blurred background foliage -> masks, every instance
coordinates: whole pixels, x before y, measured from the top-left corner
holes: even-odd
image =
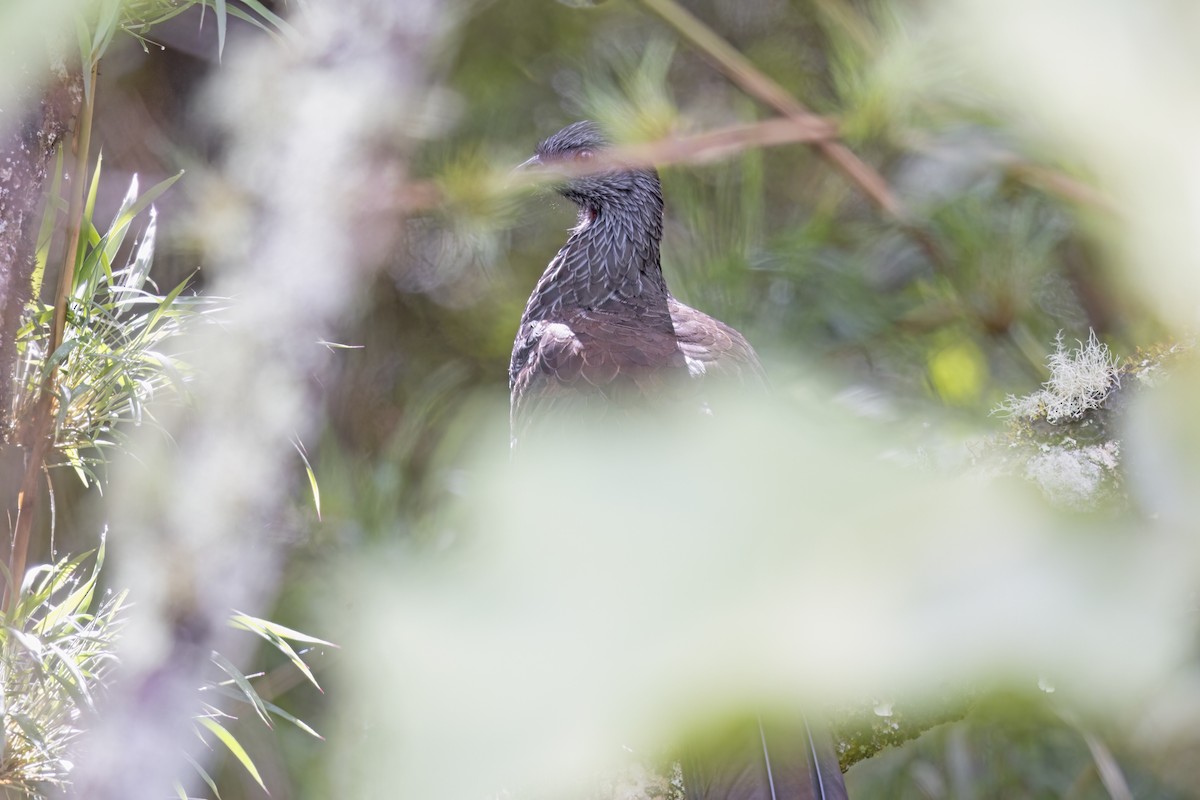
[[[972,460],[971,445],[1005,429],[992,413],[1009,395],[1028,395],[1051,376],[1046,366],[1060,332],[1069,343],[1094,333],[1120,356],[1189,334],[1142,293],[1129,290],[1131,269],[1113,231],[1125,222],[1090,153],[1072,152],[1036,108],[964,55],[970,42],[947,48],[938,12],[920,0],[688,0],[687,9],[814,113],[836,120],[844,142],[883,175],[909,214],[903,222],[881,213],[840,173],[803,144],[747,149],[714,163],[673,165],[662,170],[667,206],[663,267],[675,295],[742,330],[763,355],[788,412],[832,405],[869,421],[878,451],[900,448],[906,462],[961,468]],[[451,553],[466,529],[462,503],[475,503],[506,448],[507,363],[517,322],[530,289],[574,222],[574,209],[554,195],[513,193],[504,177],[544,137],[583,116],[602,120],[621,142],[642,142],[774,117],[649,7],[631,0],[462,2],[447,4],[428,79],[405,108],[381,111],[402,118],[404,178],[429,183],[436,199],[413,211],[384,191],[364,224],[399,231],[364,270],[344,272],[356,285],[354,312],[302,348],[322,351],[309,388],[319,409],[294,468],[278,530],[285,555],[271,619],[337,643],[389,638],[389,603],[330,577],[330,565],[390,564],[396,553]],[[256,70],[240,53],[263,47],[303,60],[312,30],[274,16],[303,19],[313,3],[125,3],[125,32],[108,43],[97,79],[93,142],[104,150],[104,170],[96,169],[96,218],[115,218],[134,174],[148,187],[187,172],[157,203],[152,232],[155,283],[204,296],[227,250],[256,237],[255,213],[227,170],[232,136],[217,110],[235,107],[227,72]],[[995,797],[1198,796],[1180,754],[1133,740],[1130,719],[1098,713],[1081,722],[1052,703],[1032,675],[1024,693],[986,695],[959,719],[857,764],[848,776],[851,793],[863,797]],[[267,676],[263,693],[281,713],[341,738],[331,747],[297,724],[268,731],[252,719],[224,720],[262,773],[258,781],[232,756],[208,768],[223,798],[344,796],[357,757],[387,758],[379,720],[355,717],[363,676],[387,685],[398,669],[386,655],[311,654],[317,678],[351,660],[327,694],[289,669],[287,651],[276,648],[226,674]],[[69,553],[95,548],[97,497],[76,483],[61,492],[55,541]],[[1136,504],[1103,514],[1096,525],[1126,535],[1143,521]],[[89,456],[72,452],[72,464],[90,470]],[[49,535],[41,538],[40,560],[51,560]],[[963,19],[987,19],[965,1]],[[770,457],[768,442],[743,457]],[[311,462],[319,503],[304,475]],[[377,141],[377,152],[390,155],[395,142]]]

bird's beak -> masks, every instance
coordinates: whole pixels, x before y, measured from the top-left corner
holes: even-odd
[[[510,185],[516,188],[524,189],[537,188],[541,186],[544,179],[542,170],[544,163],[539,155],[535,155],[511,169],[508,175]]]
[[[515,167],[511,170],[511,174],[517,174],[524,173],[534,168],[541,166],[543,163],[539,155],[535,155]]]

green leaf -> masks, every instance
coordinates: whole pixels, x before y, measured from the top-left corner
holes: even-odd
[[[92,40],[90,58],[85,64],[85,71],[93,62],[97,61],[102,57],[119,27],[122,4],[122,0],[102,0],[101,8],[97,18],[97,25]]]
[[[48,641],[43,643],[48,652],[56,657],[59,662],[68,672],[69,678],[56,672],[49,673],[53,679],[60,683],[77,702],[81,706],[90,710],[94,710],[94,703],[91,693],[88,688],[88,682],[75,662],[74,658],[53,642]]]
[[[157,212],[152,205],[150,211],[150,219],[146,229],[143,234],[132,262],[126,270],[120,288],[126,290],[140,291],[144,285],[153,261],[156,240],[157,226]]]
[[[339,646],[333,643],[295,630],[271,621],[253,617],[237,611],[231,619],[235,626],[256,632],[266,631],[280,638],[295,641],[326,646],[337,649]]]
[[[133,207],[139,197],[139,183],[138,176],[136,172],[132,177],[129,186],[120,206],[103,238],[104,242],[104,254],[110,262],[115,258],[134,215],[128,213]]]
[[[13,637],[30,655],[34,656],[36,660],[41,660],[44,650],[42,643],[37,637],[26,633],[16,628],[10,627],[6,628]]]
[[[307,635],[270,621],[256,618],[240,613],[235,613],[229,621],[232,625],[255,633],[268,641],[295,665],[314,687],[323,692],[309,666],[285,639],[322,645],[337,648],[332,643]]]
[[[254,763],[237,739],[225,728],[210,717],[201,717],[197,721],[215,735],[229,750],[265,792],[266,787]]]
[[[178,296],[188,284],[192,276],[190,274],[166,296],[155,310],[145,326],[145,330],[149,331],[154,329],[154,327],[167,311]]]
[[[220,794],[215,782],[208,772],[196,761],[184,752],[184,757],[206,783],[216,799],[220,800]]]
[[[135,176],[120,210],[114,219],[106,238],[105,252],[110,262],[116,255],[122,243],[131,220],[139,215],[185,174],[182,169],[180,172],[163,180],[139,196],[137,194],[137,177]],[[135,199],[131,200],[131,194]]]
[[[72,294],[80,297],[80,287],[91,283],[98,257],[95,253],[89,254],[89,245],[93,247],[100,240],[92,222],[102,170],[103,152],[97,154],[96,165],[89,183],[81,224],[79,243],[72,265]]]
[[[214,0],[214,11],[217,19],[218,39],[218,61],[221,61],[226,38],[227,13],[226,10],[226,0]]]
[[[295,37],[295,31],[290,24],[277,15],[264,5],[258,0],[243,0],[244,4],[252,9],[273,25],[279,32]]]
[[[263,701],[266,708],[272,715],[277,716],[291,723],[303,731],[320,740],[326,740],[310,726],[306,723],[278,706],[268,701]]]
[[[97,580],[104,561],[106,537],[102,535],[100,545],[96,553],[96,561],[90,577],[64,600],[53,607],[38,623],[34,629],[36,633],[41,634],[54,629],[66,617],[80,613],[86,613],[91,605]]]
[[[92,220],[94,217],[94,213],[101,173],[102,171],[103,153],[102,149],[97,155],[96,164],[88,189],[83,215],[85,220]]]
[[[297,437],[292,443],[302,459],[304,463],[310,486],[313,498],[318,520],[321,520],[321,503],[319,486],[313,469],[304,449],[302,442]]]
[[[272,727],[264,703],[245,675],[231,662],[218,652],[214,651],[212,655],[213,662],[232,679],[260,718],[268,727]]]
[[[220,0],[228,15],[238,18],[256,27],[278,41],[297,41],[300,37],[292,26],[261,3],[254,0],[243,0],[244,4],[260,14],[262,19],[236,5],[229,5],[227,0]],[[218,0],[201,0],[204,6],[211,6],[216,9]],[[220,29],[219,32],[219,46],[220,44]]]
[[[82,66],[81,70],[84,84],[84,97],[85,101],[92,96],[91,70],[92,56],[92,42],[91,33],[88,29],[82,14],[74,14],[77,45],[79,49],[80,59]]]

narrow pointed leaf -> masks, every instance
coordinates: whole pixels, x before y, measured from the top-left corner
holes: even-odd
[[[268,791],[253,761],[238,740],[224,727],[209,717],[201,717],[197,721],[215,735],[237,759],[263,790]]]
[[[212,657],[213,662],[233,680],[261,720],[269,727],[273,727],[267,714],[266,708],[262,700],[246,676],[229,660],[217,652],[213,652]]]
[[[222,57],[226,36],[227,17],[226,6],[226,0],[214,0],[214,11],[217,19],[218,41],[218,61],[220,62]]]
[[[139,176],[135,173],[132,177],[127,191],[118,210],[114,216],[109,228],[104,237],[104,253],[110,262],[114,259],[124,239],[133,216],[128,213],[133,207],[139,197]]]

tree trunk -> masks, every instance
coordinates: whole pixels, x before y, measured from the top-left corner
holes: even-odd
[[[65,139],[80,109],[83,96],[83,80],[80,71],[69,69],[63,60],[48,56],[41,63],[27,64],[6,78],[5,95],[16,98],[12,112],[0,120],[0,224],[0,498],[11,527],[9,567],[15,578],[4,594],[12,602],[23,577],[26,550],[37,502],[38,480],[52,428],[52,406],[49,393],[44,391],[34,411],[21,420],[15,416],[17,393],[14,378],[17,354],[16,339],[31,293],[45,188],[57,146]],[[71,175],[71,180],[83,180],[83,176]]]
[[[10,84],[7,94],[18,98],[13,113],[0,117],[0,440],[7,452],[19,437],[13,436],[20,422],[13,418],[13,373],[16,357],[15,339],[30,294],[45,185],[57,146],[67,135],[80,106],[83,94],[83,80],[78,70],[68,69],[62,61],[48,58],[43,63],[25,66],[5,78]]]

